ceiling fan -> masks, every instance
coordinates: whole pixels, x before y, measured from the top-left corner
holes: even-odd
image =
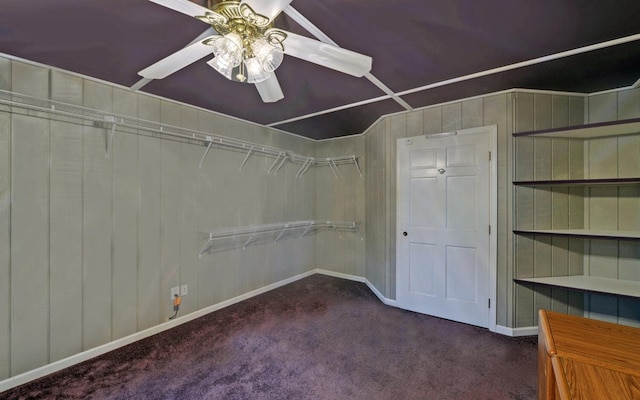
[[[255,84],[263,102],[276,102],[284,97],[275,73],[285,54],[360,78],[371,70],[372,61],[371,57],[274,27],[273,21],[293,0],[228,0],[222,1],[208,0],[209,9],[187,0],[149,0],[149,1],[193,17],[212,26],[187,46],[137,73],[147,81],[155,79],[162,79],[202,58],[213,54],[213,58],[206,63],[230,80]],[[131,89],[140,89],[140,85],[136,84]]]

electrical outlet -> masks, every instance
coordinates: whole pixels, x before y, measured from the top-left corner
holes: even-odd
[[[176,295],[180,296],[180,287],[178,286],[174,287],[172,287],[171,290],[170,299],[173,300],[175,296]]]
[[[189,285],[185,284],[181,286],[181,296],[184,296],[188,294],[188,286]]]

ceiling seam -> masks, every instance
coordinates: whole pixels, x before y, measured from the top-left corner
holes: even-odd
[[[478,72],[426,85],[397,93],[398,97],[455,83],[473,79],[511,70],[555,60],[592,51],[630,42],[640,40],[640,34],[636,34],[628,36],[578,48],[557,53],[507,65]]]
[[[347,109],[380,101],[387,100],[392,97],[388,95],[378,97],[365,100],[336,107],[292,118],[267,124],[265,126],[271,127],[283,124],[313,117],[342,110]]]

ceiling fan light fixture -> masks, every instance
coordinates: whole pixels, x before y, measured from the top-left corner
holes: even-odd
[[[247,83],[256,83],[264,81],[269,78],[270,72],[264,70],[259,60],[255,57],[253,57],[244,59],[244,64],[246,68],[247,76]]]
[[[232,65],[234,67],[238,66],[242,60],[242,52],[243,46],[241,37],[235,33],[230,33],[228,34],[217,38],[211,42],[213,52],[216,57],[224,60],[228,64]]]
[[[251,45],[252,51],[254,55],[258,60],[263,69],[267,72],[273,72],[279,67],[283,60],[284,54],[282,50],[271,45],[264,39],[259,38],[252,42]]]
[[[223,59],[219,57],[215,57],[206,63],[217,71],[227,79],[232,80],[232,75],[234,66],[227,62]]]

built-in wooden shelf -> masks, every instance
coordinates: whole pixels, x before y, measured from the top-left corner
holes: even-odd
[[[600,274],[616,278],[620,270],[620,258],[624,256],[635,267],[640,256],[637,252],[622,255],[617,246],[640,246],[640,226],[637,226],[640,179],[637,148],[640,143],[640,118],[630,119],[542,130],[514,133],[513,149],[514,159],[514,232],[516,236],[516,284],[531,286],[534,291],[547,287],[555,287],[578,292],[604,294],[640,300],[640,281],[591,276],[589,266],[593,260],[607,273]],[[529,259],[531,251],[537,251],[536,244],[555,236],[593,241],[570,247],[576,264],[572,270],[577,271],[578,264],[582,267],[576,276],[555,276],[528,278],[535,275],[534,271],[551,270],[547,275],[558,275],[553,249],[540,247],[541,254]],[[614,227],[624,221],[624,226],[635,230],[585,229],[568,228],[583,226],[601,228]],[[615,316],[620,312],[615,307],[603,303],[603,310]],[[546,192],[559,189],[561,193],[557,196]],[[542,227],[559,226],[563,229],[538,229]],[[562,243],[551,243],[552,246],[562,247]],[[530,302],[525,302],[522,307],[530,307]],[[594,305],[587,304],[585,311]],[[558,262],[567,263],[560,257]],[[552,292],[552,300],[557,300]],[[534,307],[538,305],[534,297]],[[559,270],[566,271],[564,266]]]
[[[558,180],[544,180],[522,181],[514,181],[512,184],[522,186],[552,186],[573,187],[577,187],[584,186],[582,187],[597,186],[635,186],[640,185],[640,177],[635,177],[633,178],[622,178],[600,179],[580,179]]]
[[[636,281],[622,280],[608,278],[579,275],[575,276],[541,277],[539,278],[518,278],[513,280],[518,283],[529,283],[539,285],[551,286],[580,291],[624,296],[629,297],[640,298],[640,282]]]
[[[560,128],[514,133],[514,137],[526,136],[547,137],[589,139],[604,137],[609,137],[634,134],[640,133],[640,118],[624,120],[613,121],[598,123]]]
[[[528,235],[538,234],[547,235],[592,238],[608,239],[613,240],[631,240],[633,241],[640,240],[640,231],[628,231],[606,230],[576,229],[533,229],[531,230],[519,229],[513,231],[515,234]]]

